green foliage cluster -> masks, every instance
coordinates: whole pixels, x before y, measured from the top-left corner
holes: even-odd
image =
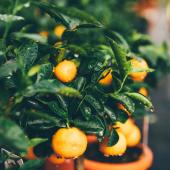
[[[117,121],[125,122],[128,117],[126,112],[117,108],[117,103],[122,103],[131,114],[136,114],[135,110],[139,107],[145,107],[149,109],[154,109],[149,99],[134,91],[133,83],[128,74],[133,71],[129,60],[134,56],[133,48],[135,48],[135,44],[132,46],[118,33],[110,29],[111,27],[100,22],[91,15],[79,9],[72,7],[59,6],[55,4],[46,2],[46,3],[34,1],[30,2],[22,0],[4,0],[0,9],[0,47],[0,146],[22,157],[29,147],[34,146],[36,154],[43,160],[32,161],[28,161],[21,167],[12,168],[18,170],[35,169],[43,165],[44,158],[52,154],[51,143],[51,137],[60,127],[75,126],[81,129],[87,134],[95,134],[101,141],[105,135],[109,137],[109,144],[113,144],[117,142],[118,138],[114,129],[110,132],[109,125],[113,125]],[[55,77],[52,71],[54,66],[64,59],[71,60],[77,64],[78,68],[78,73],[75,80],[70,83],[62,83]],[[67,28],[62,37],[62,43],[53,45],[57,40],[52,34],[47,38],[36,33],[41,30],[39,27],[43,22],[50,27],[55,23],[64,25]],[[108,70],[112,70],[112,74],[113,80],[111,85],[107,87],[102,86],[98,83],[103,77],[102,73]],[[146,57],[145,51],[153,47],[148,46],[140,46],[136,52]],[[39,21],[35,18],[33,10],[41,9],[42,14]],[[10,155],[1,154],[0,163],[11,156]],[[150,69],[141,71],[152,71]],[[45,13],[50,14],[47,17]],[[157,59],[151,63],[154,64]],[[86,3],[89,1],[81,1]]]

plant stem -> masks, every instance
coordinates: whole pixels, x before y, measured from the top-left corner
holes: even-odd
[[[117,91],[116,93],[119,93],[122,89],[128,75],[129,74],[126,74],[122,82],[120,87]]]
[[[70,120],[67,120],[66,125],[67,128],[70,128],[69,121]]]
[[[76,170],[84,170],[84,162],[83,164],[84,157],[82,156],[80,157],[76,159],[75,159],[74,164],[75,166],[74,165],[75,169]]]

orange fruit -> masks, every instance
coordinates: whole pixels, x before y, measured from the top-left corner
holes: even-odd
[[[147,63],[144,59],[139,58],[135,59],[135,58],[131,60],[131,64],[134,69],[146,69],[148,68],[148,64]],[[147,75],[147,72],[146,71],[138,72],[139,71],[130,73],[130,75],[133,81],[135,81],[140,82],[144,80]]]
[[[126,139],[124,135],[122,135],[124,134],[118,131],[119,139],[117,143],[115,145],[111,146],[107,146],[108,140],[108,138],[103,139],[105,140],[100,144],[100,150],[103,154],[104,153],[105,156],[110,156],[108,155],[114,156],[118,156],[123,155],[126,150],[126,145],[127,147],[126,140]]]
[[[117,128],[117,130],[124,134],[126,136],[127,136],[132,132],[134,127],[135,127],[135,125],[132,119],[129,118],[125,123],[117,122],[116,123],[114,126],[114,128]]]
[[[59,25],[55,27],[54,31],[55,35],[59,38],[61,38],[63,34],[66,29],[65,26],[61,25]]]
[[[28,148],[27,153],[25,157],[25,158],[29,160],[33,160],[37,159],[37,157],[34,152],[34,148],[33,147],[29,147],[31,148]]]
[[[89,144],[97,142],[98,140],[97,141],[97,136],[95,135],[88,135],[87,138],[87,140]]]
[[[148,91],[145,87],[141,87],[138,92],[144,96],[148,97],[146,96],[148,96]]]
[[[132,114],[120,103],[115,104],[119,107],[118,108],[124,111],[130,116]]]
[[[48,37],[49,33],[46,31],[41,31],[39,34],[44,37]]]
[[[87,139],[86,135],[82,131],[77,128],[73,127],[74,128],[62,128],[57,131],[53,136],[52,141],[52,147],[56,154],[58,154],[65,158],[74,158],[78,157],[84,153],[87,147]]]
[[[134,126],[131,132],[131,133],[126,136],[127,146],[129,147],[133,147],[137,145],[137,143],[138,145],[141,139],[141,134],[140,129],[136,126]]]
[[[100,80],[99,83],[102,85],[107,86],[111,84],[112,82],[112,74],[110,70],[109,74],[107,69],[106,71],[104,71],[102,75],[105,76],[105,77]]]
[[[53,68],[53,71],[56,77],[61,81],[67,83],[67,82],[71,82],[76,76],[77,72],[77,68],[75,63],[71,61],[67,60],[65,60],[63,61],[58,64],[57,65],[57,66]]]
[[[47,158],[49,162],[53,163],[54,164],[60,164],[64,163],[65,160],[64,157],[60,156],[56,154],[52,154],[51,156]]]

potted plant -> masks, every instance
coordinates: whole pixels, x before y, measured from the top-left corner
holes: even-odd
[[[47,160],[54,164],[59,164],[70,159],[80,157],[85,151],[87,147],[87,134],[96,135],[101,144],[100,151],[106,155],[122,155],[126,151],[127,141],[124,134],[119,131],[120,127],[117,123],[125,123],[139,105],[153,110],[152,104],[148,98],[135,91],[131,86],[133,83],[132,78],[135,79],[136,75],[144,79],[149,71],[153,71],[145,64],[137,70],[133,65],[134,60],[137,61],[133,56],[129,47],[122,40],[118,34],[106,28],[92,16],[84,12],[74,8],[60,8],[54,4],[37,2],[30,3],[16,0],[12,7],[11,14],[1,14],[2,32],[0,51],[1,59],[0,68],[1,94],[0,103],[1,107],[0,126],[0,141],[2,153],[1,155],[2,169],[6,168],[21,169],[36,169],[41,168],[44,164],[44,160]],[[53,44],[56,40],[46,34],[37,34],[33,28],[26,27],[29,22],[26,10],[31,11],[34,7],[38,7],[56,20],[58,24],[64,25],[64,34],[60,37],[58,33],[58,39],[62,39],[62,43]],[[85,39],[80,41],[79,37],[89,34],[90,30],[98,34],[102,31],[103,42]],[[76,169],[79,164],[83,163],[82,159],[76,159]],[[121,143],[117,151],[113,148]],[[124,109],[119,108],[121,103]],[[22,158],[25,161],[23,166]],[[8,163],[11,159],[12,163]]]

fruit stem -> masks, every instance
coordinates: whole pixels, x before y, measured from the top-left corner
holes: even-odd
[[[67,120],[66,125],[67,126],[65,127],[70,128],[69,122]]]

